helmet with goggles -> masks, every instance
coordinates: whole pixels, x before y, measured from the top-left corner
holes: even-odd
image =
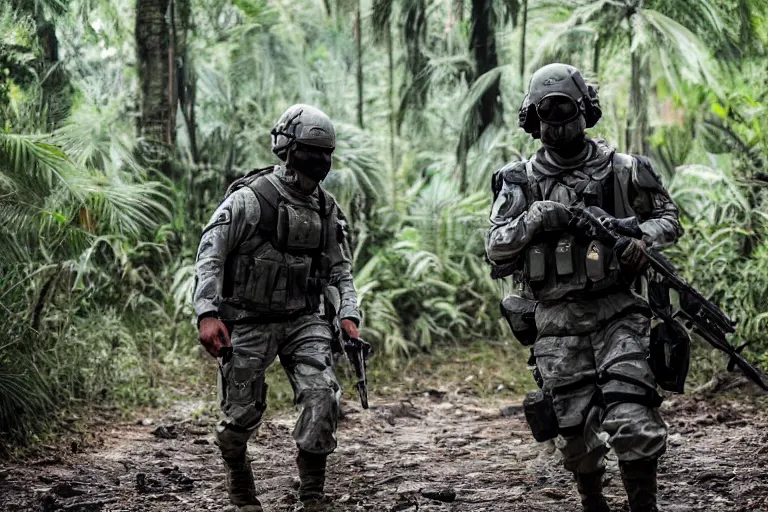
[[[299,172],[317,181],[322,181],[330,171],[332,159],[332,155],[336,145],[336,135],[334,127],[329,117],[317,108],[303,104],[296,104],[287,109],[282,115],[271,132],[272,140],[272,152],[290,168]]]
[[[304,104],[295,104],[287,109],[281,116],[271,132],[272,140],[272,152],[281,160],[286,161],[290,150],[302,146],[308,149],[317,149],[321,151],[332,152],[336,145],[336,135],[334,127],[329,117],[317,108]]]
[[[564,125],[583,115],[585,119],[587,128],[593,127],[598,121],[602,115],[596,90],[591,86],[587,85],[578,69],[566,64],[556,63],[544,66],[535,72],[531,79],[528,93],[524,99],[519,111],[519,125],[528,133],[532,134],[534,138],[540,137],[540,121],[553,125]]]

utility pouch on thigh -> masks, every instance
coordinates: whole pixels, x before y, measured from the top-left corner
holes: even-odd
[[[604,279],[606,275],[605,266],[606,254],[607,250],[600,242],[593,240],[588,246],[585,260],[587,277],[594,282]]]
[[[651,330],[650,341],[650,351],[649,364],[654,374],[656,382],[662,389],[677,393],[683,393],[690,362],[690,336],[681,324],[672,318],[656,326]]]
[[[508,323],[514,335],[523,346],[529,346],[533,345],[537,337],[537,331],[535,323],[535,312],[538,302],[517,296],[510,295],[504,298],[500,305],[501,313]]]
[[[523,402],[523,409],[527,422],[535,440],[541,442],[553,439],[557,437],[559,429],[551,394],[538,390],[528,394]]]
[[[545,244],[541,244],[530,247],[526,254],[526,271],[527,277],[530,282],[536,282],[543,281],[546,277],[546,263],[547,247]]]
[[[572,275],[574,273],[573,252],[574,237],[571,235],[564,235],[558,242],[555,251],[555,260],[557,275],[563,277]]]

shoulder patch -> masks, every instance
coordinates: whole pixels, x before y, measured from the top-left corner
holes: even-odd
[[[203,230],[203,234],[217,226],[227,225],[231,223],[231,212],[229,208],[225,207],[220,210],[214,215],[210,221]]]

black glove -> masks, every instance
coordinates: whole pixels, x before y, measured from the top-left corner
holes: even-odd
[[[648,266],[648,260],[645,254],[646,245],[644,241],[635,238],[621,237],[614,246],[614,251],[622,267],[622,269],[633,273],[640,273]]]
[[[531,206],[528,211],[529,218],[534,222],[538,222],[540,227],[544,231],[553,231],[563,229],[567,227],[571,218],[571,214],[566,206],[560,203],[553,201],[536,201]]]

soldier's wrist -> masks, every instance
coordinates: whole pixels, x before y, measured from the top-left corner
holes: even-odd
[[[205,318],[218,318],[218,312],[216,311],[208,311],[198,315],[197,322],[198,329],[200,325]]]
[[[360,326],[360,319],[359,317],[351,316],[343,316],[345,317],[341,317],[340,321],[347,320],[351,321],[352,322],[358,327]]]

